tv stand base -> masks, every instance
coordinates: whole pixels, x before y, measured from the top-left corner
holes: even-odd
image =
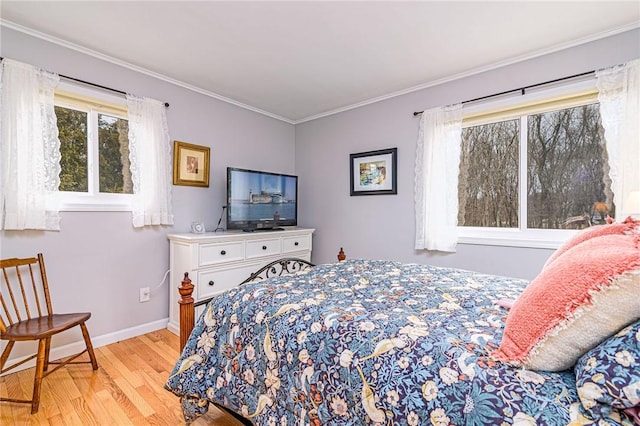
[[[243,232],[262,232],[279,231],[283,231],[286,229],[279,227],[274,227],[272,228],[257,228],[243,229]]]

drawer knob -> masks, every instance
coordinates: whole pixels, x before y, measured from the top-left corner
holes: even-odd
[[[226,255],[226,251],[224,250],[223,250],[219,253],[222,255]]]
[[[265,245],[263,245],[262,248],[263,250],[267,250],[267,246]]]
[[[209,286],[214,286],[215,282],[212,280],[208,282]]]
[[[299,242],[295,241],[297,242],[294,242],[294,245],[297,246],[299,245]]]

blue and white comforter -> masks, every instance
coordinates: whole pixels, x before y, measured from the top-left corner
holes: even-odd
[[[277,278],[232,289],[212,300],[198,322],[165,387],[181,397],[186,420],[191,420],[206,411],[210,402],[224,406],[261,425],[565,425],[580,417],[573,370],[557,373],[534,372],[510,367],[493,361],[488,354],[499,345],[507,310],[494,304],[496,300],[517,297],[526,285],[526,281],[433,266],[369,260],[351,260],[343,263],[317,266],[299,275]]]

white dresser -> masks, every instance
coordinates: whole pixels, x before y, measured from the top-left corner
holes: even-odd
[[[169,234],[170,246],[170,300],[168,329],[174,333],[179,335],[179,295],[177,289],[180,285],[186,271],[194,286],[193,296],[196,302],[213,296],[237,285],[261,267],[275,260],[285,257],[295,257],[310,261],[312,248],[312,234],[315,229],[288,228],[283,231],[255,232],[230,231],[226,232],[197,234],[190,233],[180,234]],[[203,308],[199,307],[196,311],[196,322]]]

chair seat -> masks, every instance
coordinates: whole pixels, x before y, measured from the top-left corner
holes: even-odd
[[[71,314],[54,314],[47,316],[39,317],[15,323],[7,327],[6,331],[0,334],[0,339],[21,341],[28,340],[38,340],[52,335],[68,329],[87,321],[91,317],[91,313],[73,313]]]

